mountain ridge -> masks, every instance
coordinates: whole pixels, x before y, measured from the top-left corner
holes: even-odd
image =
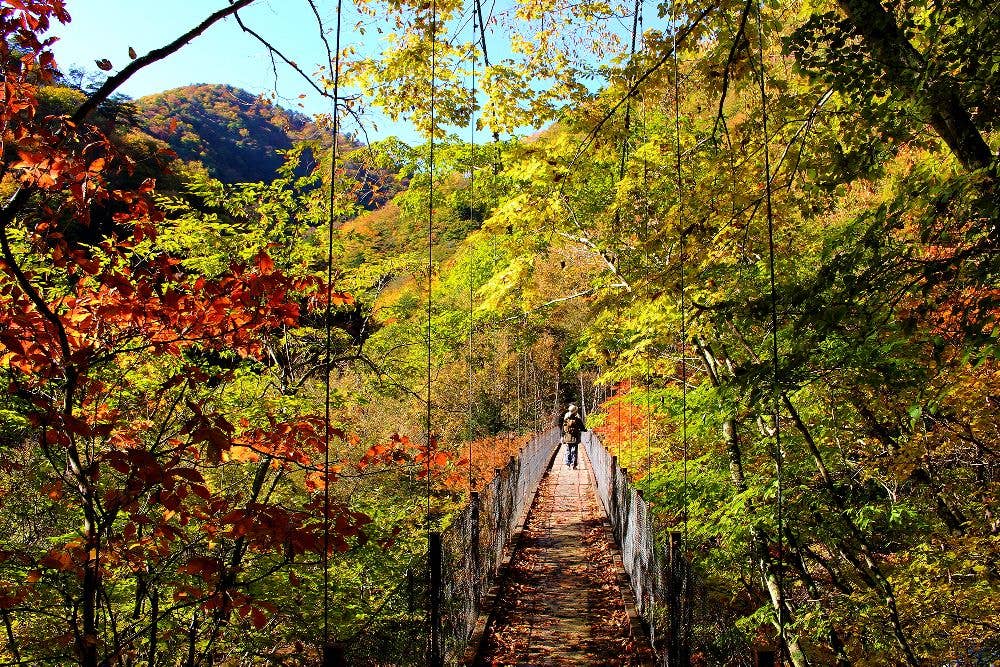
[[[274,178],[276,171],[283,161],[280,151],[290,149],[296,141],[318,136],[318,128],[312,120],[303,114],[282,107],[240,88],[227,84],[209,84],[201,83],[171,89],[133,100],[138,124],[148,134],[167,143],[180,159],[188,161],[195,160],[203,163],[212,176],[225,183],[268,181]]]

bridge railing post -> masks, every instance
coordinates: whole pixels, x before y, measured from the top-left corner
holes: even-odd
[[[442,573],[443,557],[441,533],[436,531],[429,534],[429,564],[430,570],[429,603],[430,645],[428,660],[429,667],[443,667],[442,626],[441,608],[442,604]]]
[[[481,585],[484,579],[481,550],[480,494],[476,491],[470,491],[470,522],[469,539],[471,576],[470,580],[472,585],[471,595],[473,599],[474,608],[479,610],[483,593]]]
[[[768,649],[763,649],[759,648],[754,650],[754,667],[774,667],[778,664],[775,651]]]
[[[518,457],[511,455],[507,466],[508,472],[507,482],[508,500],[508,506],[507,529],[506,536],[509,537],[512,532],[519,508],[519,503],[518,482],[519,478],[518,471]]]
[[[686,565],[684,561],[682,533],[678,531],[672,531],[669,536],[668,551],[668,588],[669,600],[668,665],[686,665],[690,664],[686,630],[684,620],[684,607],[686,572]]]
[[[621,486],[618,507],[619,516],[617,541],[623,553],[629,548],[627,541],[629,529],[629,522],[632,509],[631,506],[631,499],[629,477],[627,468],[620,468],[619,474],[622,483]]]
[[[608,477],[609,497],[609,516],[611,524],[613,536],[617,544],[620,543],[618,526],[619,526],[619,510],[617,482],[618,456],[612,454],[610,462],[610,468]]]
[[[322,667],[347,667],[348,663],[346,658],[345,645],[339,642],[334,642],[324,646]]]

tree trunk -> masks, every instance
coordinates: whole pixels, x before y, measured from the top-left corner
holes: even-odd
[[[789,532],[788,537],[790,545],[798,559],[803,579],[811,598],[818,603],[821,598],[821,593],[818,586],[809,571],[807,562],[797,540]],[[827,634],[829,643],[835,658],[837,667],[851,667],[851,663],[848,658],[842,641],[834,625],[830,622]],[[828,616],[823,612],[824,618],[828,620]]]
[[[97,622],[97,604],[101,586],[101,577],[99,560],[100,550],[100,526],[93,486],[82,463],[75,443],[71,442],[67,450],[68,467],[72,479],[76,485],[81,497],[84,516],[83,530],[86,553],[86,560],[83,566],[83,573],[80,603],[82,616],[82,633],[77,636],[77,650],[81,665],[85,667],[98,667],[99,640]],[[72,394],[67,394],[67,404],[72,400]],[[67,409],[67,414],[72,415],[72,411]]]
[[[0,610],[4,624],[8,640],[8,649],[15,662],[19,664],[21,660],[15,636],[13,631],[11,619],[9,611],[5,609]]]
[[[945,72],[928,71],[928,65],[924,58],[911,43],[899,27],[894,16],[884,8],[879,0],[838,0],[838,4],[844,12],[884,70],[892,86],[925,109],[928,121],[949,147],[964,167],[970,171],[989,167],[993,160],[993,154],[960,98],[957,82]]]
[[[197,608],[193,610],[191,622],[188,631],[188,649],[185,663],[185,667],[195,667],[196,663],[196,643],[198,628],[198,612]]]
[[[148,644],[148,657],[147,659],[148,667],[155,667],[157,651],[158,628],[159,614],[159,598],[157,589],[153,588],[149,596],[150,602],[150,611],[151,615]]]
[[[735,419],[729,417],[723,423],[723,435],[726,441],[731,477],[738,492],[742,493],[746,489],[738,431]],[[712,385],[717,388],[721,386],[722,382],[719,363],[714,354],[711,345],[699,337],[696,341],[696,349],[704,364],[708,376]]]
[[[782,399],[791,416],[796,427],[803,436],[820,471],[834,506],[838,509],[850,534],[857,542],[861,556],[864,560],[864,568],[856,558],[848,558],[870,586],[881,594],[889,612],[894,637],[900,649],[906,657],[907,664],[915,666],[919,663],[905,635],[895,599],[894,588],[888,578],[883,574],[875,556],[875,551],[867,541],[862,531],[850,516],[844,499],[834,485],[818,448],[810,432],[787,395],[783,395]]]
[[[761,571],[761,577],[773,608],[784,620],[786,626],[791,619],[791,608],[769,553],[767,537],[763,530],[758,529],[753,532],[753,543],[752,548],[757,560],[757,564]],[[784,644],[790,660],[795,667],[806,667],[810,664],[799,644],[796,636],[785,633]]]
[[[772,606],[778,615],[786,621],[790,619],[792,611],[787,598],[782,591],[782,587],[769,554],[767,537],[763,530],[758,528],[752,532],[750,551],[761,574],[761,580]],[[746,486],[736,420],[730,417],[723,423],[723,434],[726,441],[732,483],[738,494],[746,491]],[[706,371],[713,386],[720,387],[722,383],[721,367],[710,343],[699,337],[695,341],[696,349],[703,362]],[[783,640],[790,659],[795,667],[808,667],[809,663],[795,636],[786,634]]]

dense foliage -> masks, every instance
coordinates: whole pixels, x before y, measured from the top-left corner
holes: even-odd
[[[0,374],[8,391],[0,400],[0,595],[5,659],[33,663],[188,664],[317,661],[321,635],[323,562],[333,582],[333,634],[345,638],[368,623],[423,549],[427,474],[431,475],[430,517],[441,519],[533,430],[546,425],[566,400],[577,400],[654,505],[661,530],[684,530],[692,572],[688,637],[697,664],[751,664],[751,649],[778,646],[781,627],[792,664],[987,664],[1000,658],[1000,479],[996,158],[999,16],[984,2],[882,4],[876,0],[677,3],[637,37],[635,50],[608,15],[633,18],[633,3],[526,3],[504,27],[513,51],[478,74],[478,103],[467,88],[470,51],[490,29],[445,40],[477,6],[425,3],[358,4],[362,12],[388,12],[395,30],[382,57],[346,61],[345,74],[390,115],[412,118],[435,142],[415,148],[390,138],[362,148],[340,139],[336,166],[323,142],[304,136],[253,178],[176,165],[168,189],[150,179],[170,155],[137,135],[120,100],[63,88],[46,40],[50,22],[68,20],[61,0],[23,0],[1,7],[4,159],[0,219]],[[167,143],[188,135],[189,158],[204,159],[214,131],[300,125],[273,107],[224,105],[210,87],[170,92],[173,107],[215,109],[204,126],[163,107],[155,118]],[[430,124],[429,30],[436,25],[436,124]],[[482,130],[476,146],[446,133],[474,118]],[[548,128],[528,139],[497,140],[525,123]],[[422,423],[429,392],[435,452]],[[598,68],[607,85],[595,93],[585,85]],[[316,131],[332,135],[330,119],[318,118]]]
[[[301,114],[287,110],[238,88],[226,85],[201,84],[174,89],[137,99],[134,103],[138,124],[150,134],[168,144],[182,160],[196,160],[206,167],[212,176],[226,183],[271,181],[283,162],[280,153],[291,148],[296,141],[313,138],[317,128],[310,120]]]

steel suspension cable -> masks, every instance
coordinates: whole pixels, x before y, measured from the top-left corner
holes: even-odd
[[[686,314],[686,233],[683,220],[684,200],[681,155],[680,120],[680,80],[677,31],[678,24],[677,5],[676,0],[672,4],[673,41],[672,48],[673,53],[675,156],[675,169],[677,200],[677,218],[679,229],[680,308],[681,383],[682,387],[682,503],[683,535],[685,549],[688,541],[688,466],[689,448],[687,428],[687,378],[686,345],[687,328]]]
[[[650,389],[649,358],[647,353],[645,361],[646,367],[643,373],[643,382],[646,395],[646,483],[647,491],[649,486],[649,473],[651,469],[651,449],[650,412],[651,408],[649,393]],[[633,7],[633,19],[630,44],[630,57],[629,64],[631,65],[637,50],[637,42],[644,39],[642,35],[642,24],[643,0],[635,0]],[[649,277],[648,246],[648,229],[649,211],[648,198],[644,198],[644,209],[642,233],[643,247],[642,272],[648,289]],[[632,113],[631,94],[627,95],[624,122],[624,130],[625,134],[619,171],[619,178],[624,179],[628,145],[628,135]],[[642,136],[645,141],[647,132],[645,99],[642,98]],[[648,187],[648,166],[645,156],[642,157],[643,185]],[[631,407],[630,403],[630,430],[632,427]]]
[[[331,397],[332,333],[333,261],[334,227],[337,216],[336,207],[337,167],[339,155],[339,117],[338,110],[340,75],[342,12],[342,0],[338,0],[336,10],[335,40],[332,67],[333,87],[332,140],[331,157],[327,245],[327,271],[326,282],[324,384],[324,464],[323,505],[324,509],[323,538],[323,624],[324,654],[328,652],[331,645],[329,617],[330,597],[329,564],[330,538],[330,489]]]
[[[474,352],[474,256],[470,254],[469,265],[468,307],[469,312],[468,349],[468,479],[470,497],[474,487],[473,472],[474,410],[473,402],[474,382],[473,356]],[[471,82],[472,112],[470,116],[470,151],[469,168],[470,172],[469,197],[469,210],[470,222],[475,222],[476,209],[475,186],[476,164],[475,144],[476,69],[477,58],[475,43],[477,29],[478,13],[474,4],[472,29],[473,37],[471,72]]]
[[[629,133],[631,126],[631,94],[626,100],[623,122],[623,133],[618,175],[619,185],[625,178],[629,144]],[[626,430],[622,428],[621,409],[621,404],[624,399],[622,388],[623,383],[619,381],[616,388],[616,413],[617,417],[616,432],[618,465],[622,465],[622,451]],[[634,7],[634,13],[629,55],[629,65],[634,58],[636,47],[640,0],[635,0]],[[613,229],[618,241],[622,241],[621,230],[621,211],[616,207],[613,219]],[[632,430],[631,416],[632,412],[631,401],[629,405],[628,444],[631,448]],[[617,310],[616,326],[621,326],[621,311],[620,306]],[[585,402],[581,386],[581,403]],[[631,324],[633,316],[629,315],[628,319]]]
[[[426,455],[426,513],[428,533],[432,528],[432,509],[431,505],[432,487],[432,459],[435,442],[431,432],[432,420],[432,341],[431,336],[433,296],[432,290],[433,276],[433,243],[435,147],[434,135],[436,127],[435,107],[436,101],[436,46],[437,12],[436,0],[431,0],[430,9],[431,14],[430,29],[431,49],[430,72],[430,97],[429,104],[430,122],[428,167],[429,171],[427,234],[427,250],[426,283],[427,294],[426,317],[426,381],[425,428],[427,448]]]
[[[679,229],[680,315],[681,378],[682,390],[682,519],[683,523],[681,551],[685,554],[690,552],[689,537],[689,483],[688,474],[689,446],[687,422],[687,369],[686,350],[687,344],[686,295],[686,231],[684,225],[684,203],[683,176],[681,156],[680,113],[680,72],[678,48],[678,38],[679,18],[677,14],[677,0],[671,4],[672,24],[672,47],[674,90],[675,168],[677,197],[677,218]],[[686,654],[688,626],[687,619],[690,608],[690,567],[684,567],[682,575],[682,586],[680,630],[681,636],[678,646],[681,654]]]
[[[435,549],[440,550],[440,536],[433,533],[435,527],[432,512],[432,497],[433,487],[432,464],[435,454],[435,439],[432,433],[432,319],[433,293],[433,246],[435,153],[436,107],[436,53],[437,9],[436,0],[430,0],[430,28],[431,54],[430,58],[429,141],[428,169],[429,173],[428,194],[426,287],[427,291],[426,322],[426,391],[425,414],[426,454],[426,523],[428,550],[428,566],[427,577],[428,589],[429,650],[430,664],[434,667],[441,665],[439,626],[438,592],[435,587],[435,559],[442,555],[432,553]]]
[[[626,166],[628,151],[629,132],[631,125],[631,112],[632,108],[631,99],[631,95],[628,95],[626,102],[623,125],[623,142],[619,170],[619,180],[624,178],[626,171]],[[631,67],[636,51],[637,35],[640,18],[641,0],[635,0],[634,5],[634,12],[631,36],[629,56],[629,64]]]
[[[648,496],[651,485],[652,404],[651,357],[650,346],[647,346],[644,362],[644,379],[646,398],[646,461],[645,490]],[[649,189],[648,164],[645,153],[643,151],[642,164],[643,198],[643,271],[648,297],[650,281],[649,243],[649,224],[650,210],[648,193]],[[642,113],[641,120],[643,145],[648,141],[648,124],[646,98],[643,94],[640,98],[642,106]],[[638,25],[644,49],[644,35],[642,31],[643,17],[643,0],[637,0]]]
[[[773,429],[775,442],[774,457],[776,472],[776,520],[778,547],[778,614],[779,636],[782,662],[788,652],[785,616],[784,555],[784,519],[783,454],[781,449],[779,364],[778,345],[778,324],[775,259],[773,200],[769,143],[769,116],[767,99],[766,66],[764,58],[763,4],[762,0],[758,0],[756,7],[758,29],[759,87],[762,108],[761,115],[763,139],[765,206],[767,224],[771,330],[772,396]]]

